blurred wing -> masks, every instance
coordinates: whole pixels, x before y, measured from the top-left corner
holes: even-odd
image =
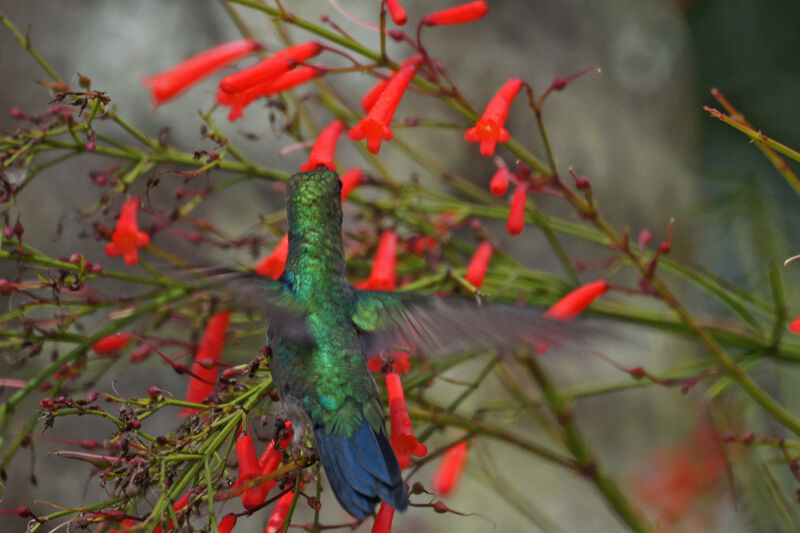
[[[230,297],[247,302],[252,307],[266,309],[267,325],[272,334],[290,337],[299,341],[310,338],[305,323],[306,311],[280,280],[274,280],[257,275],[250,271],[215,266],[195,269],[189,271],[198,281],[198,287],[218,291],[223,291]]]
[[[362,333],[362,345],[366,356],[395,349],[409,349],[429,356],[457,353],[477,349],[508,349],[525,344],[554,343],[567,338],[574,339],[587,331],[585,326],[547,319],[534,309],[496,304],[479,304],[471,300],[430,297],[403,293],[354,290],[355,298],[353,321]]]

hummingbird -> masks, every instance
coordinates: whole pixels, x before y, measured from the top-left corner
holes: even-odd
[[[480,305],[469,299],[432,297],[413,293],[360,290],[348,283],[342,233],[341,181],[336,173],[324,167],[292,175],[287,183],[288,255],[282,276],[266,282],[268,319],[267,344],[271,372],[282,404],[295,430],[292,453],[302,453],[305,434],[311,429],[318,455],[336,499],[347,512],[359,520],[371,515],[381,499],[400,512],[408,508],[408,493],[385,427],[384,414],[375,380],[367,365],[367,357],[400,348],[427,355],[462,352],[482,348],[503,350],[525,342],[554,341],[574,327],[545,318],[530,309],[499,305]]]

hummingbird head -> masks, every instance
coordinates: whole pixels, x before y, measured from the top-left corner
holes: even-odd
[[[342,184],[336,172],[326,169],[320,169],[312,171],[297,173],[290,177],[287,186],[287,215],[289,228],[290,246],[294,237],[298,239],[304,239],[311,238],[312,234],[329,234],[341,239],[341,224],[342,220],[341,191]]]
[[[319,169],[313,171],[303,172],[292,175],[288,181],[288,194],[287,207],[294,207],[304,209],[324,209],[333,204],[340,205],[340,201],[342,184],[337,173],[327,169]]]

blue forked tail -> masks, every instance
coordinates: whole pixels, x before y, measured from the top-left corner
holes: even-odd
[[[385,434],[374,432],[365,419],[351,438],[326,432],[323,426],[314,426],[314,433],[316,444],[322,464],[336,498],[345,510],[357,519],[363,519],[373,513],[376,504],[382,499],[400,512],[408,507],[408,497],[395,454]]]

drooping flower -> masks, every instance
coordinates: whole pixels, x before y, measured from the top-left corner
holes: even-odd
[[[472,22],[485,16],[488,11],[488,6],[484,0],[477,0],[429,14],[424,16],[422,20],[422,24],[430,26],[462,24]]]
[[[448,449],[445,453],[434,475],[431,485],[434,491],[441,495],[446,495],[450,493],[457,487],[462,473],[468,457],[468,441],[463,441]]]
[[[131,333],[121,332],[102,337],[91,346],[94,352],[99,355],[111,355],[115,354],[124,348],[129,343],[132,338]]]
[[[267,524],[264,533],[286,533],[285,529],[281,527],[288,514],[294,495],[294,491],[290,490],[279,499]]]
[[[105,253],[110,257],[114,257],[122,255],[126,264],[132,265],[138,262],[138,249],[145,247],[150,243],[149,234],[138,230],[137,214],[139,206],[139,201],[137,197],[130,197],[122,206],[115,230],[112,235],[111,242],[107,243],[105,247]]]
[[[480,153],[487,157],[494,154],[496,143],[506,143],[510,138],[510,134],[504,127],[511,104],[523,85],[521,79],[511,78],[501,87],[488,104],[481,118],[474,127],[467,130],[464,135],[465,140],[469,142],[480,143]]]
[[[380,507],[371,530],[371,533],[390,533],[394,514],[395,512],[394,508],[384,501],[381,501]]]
[[[586,284],[570,292],[553,305],[546,311],[544,316],[553,319],[565,321],[569,321],[575,318],[583,311],[597,298],[609,290],[609,284],[604,280],[598,280]]]
[[[292,69],[297,65],[319,54],[322,50],[321,44],[310,41],[300,44],[294,45],[276,53],[257,64],[241,71],[231,74],[223,78],[219,86],[222,91],[231,94],[240,93],[256,85],[273,80],[282,74]]]
[[[229,106],[228,120],[232,122],[243,117],[243,110],[251,103],[258,98],[271,96],[303,84],[324,73],[324,69],[308,66],[302,66],[286,72],[275,78],[256,85],[238,93],[227,93],[220,89],[217,93],[217,101],[220,105]]]
[[[789,327],[790,332],[797,334],[800,334],[800,317],[796,318],[790,322]]]
[[[367,138],[367,149],[374,154],[378,153],[382,140],[390,140],[394,137],[390,127],[390,122],[405,91],[416,72],[416,67],[412,65],[405,65],[398,70],[390,80],[364,119],[360,120],[358,124],[350,129],[349,135],[352,140],[357,141]]]
[[[217,377],[218,369],[213,363],[220,360],[227,332],[231,311],[222,311],[213,315],[209,321],[196,353],[191,371],[193,375],[200,378],[191,377],[187,388],[186,401],[194,403],[202,403],[214,390]],[[195,413],[197,409],[185,407],[181,411],[181,416],[188,416]]]
[[[503,166],[496,171],[491,180],[489,185],[489,189],[492,194],[496,196],[502,196],[506,194],[510,183],[511,173],[507,167]]]
[[[353,189],[361,183],[363,176],[362,169],[357,168],[350,169],[340,176],[342,184],[341,197],[342,202],[345,201]]]
[[[254,269],[255,273],[260,276],[269,278],[275,280],[279,278],[283,271],[287,260],[289,243],[288,234],[285,234],[279,243],[274,249],[271,254],[264,258]]]
[[[334,158],[336,143],[339,136],[346,126],[339,120],[334,120],[325,127],[320,133],[310,153],[308,161],[300,167],[300,171],[304,172],[316,169],[319,166],[324,166],[331,170],[337,170]]]
[[[200,53],[159,74],[143,80],[143,85],[151,89],[151,94],[154,104],[159,105],[171,99],[205,77],[209,75],[226,65],[259,49],[260,45],[254,39],[244,39],[226,43]]]
[[[511,201],[510,209],[506,227],[508,233],[512,235],[517,235],[522,232],[524,225],[524,221],[527,198],[527,188],[523,185],[521,185],[516,188]]]
[[[469,282],[478,290],[482,286],[494,249],[490,242],[484,241],[479,244],[469,264],[465,278]]]
[[[427,446],[417,441],[413,433],[400,377],[398,373],[388,373],[385,378],[390,408],[391,445],[395,452],[401,469],[409,467],[411,455],[421,457],[427,454]]]
[[[396,287],[396,262],[397,236],[395,232],[391,230],[387,230],[382,233],[374,261],[372,270],[368,279],[356,285],[358,289],[393,291]]]
[[[406,12],[398,0],[385,0],[385,4],[388,11],[394,23],[399,26],[405,25],[407,21],[407,16]]]
[[[239,476],[237,484],[241,486],[250,480],[261,475],[261,470],[251,434],[243,430],[240,437],[236,442],[236,448],[239,471]],[[243,506],[249,510],[256,508],[265,500],[270,487],[265,484],[251,487],[244,491],[241,496]]]
[[[381,78],[375,85],[362,96],[360,103],[364,112],[367,114],[378,99],[380,95],[389,83],[389,79]],[[425,56],[422,54],[416,54],[403,61],[401,68],[407,65],[412,65],[417,67],[425,61]]]
[[[236,524],[237,520],[237,516],[233,513],[229,513],[224,516],[220,521],[217,527],[219,533],[231,533]]]

